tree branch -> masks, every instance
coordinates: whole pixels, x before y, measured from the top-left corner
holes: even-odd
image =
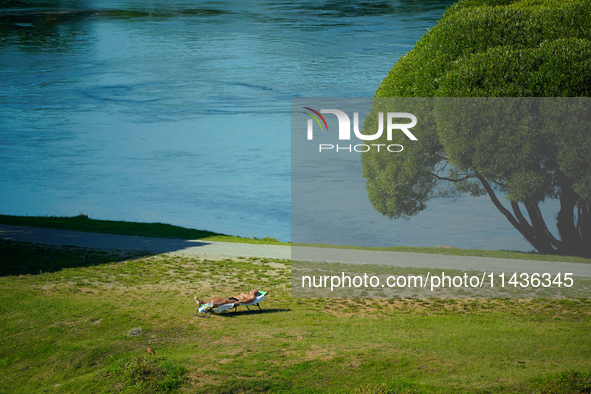
[[[507,186],[507,184],[497,181],[491,181],[494,183],[499,186],[504,187],[506,188]]]
[[[476,171],[476,176],[479,180],[487,192],[491,200],[495,206],[509,221],[515,228],[523,234],[523,227],[511,213],[511,212],[506,209],[498,199],[495,194],[494,191],[488,182]]]
[[[527,204],[526,208],[530,217],[531,222],[535,229],[539,228],[541,231],[544,237],[546,237],[552,245],[558,249],[561,246],[562,242],[556,239],[551,233],[548,229],[538,205]]]
[[[454,178],[444,177],[440,176],[435,173],[431,172],[431,175],[436,178],[440,180],[449,181],[455,183],[461,182],[469,179],[477,177],[476,175],[467,175],[461,178]]]
[[[523,226],[531,229],[532,226],[530,225],[522,214],[520,209],[519,206],[518,202],[511,201],[511,206],[515,215],[517,219]]]
[[[523,225],[513,216],[509,210],[505,208],[495,195],[494,191],[488,182],[476,170],[475,172],[476,176],[479,180],[487,192],[491,200],[495,206],[509,221],[526,239],[532,246],[542,253],[552,253],[551,247],[549,247],[537,239],[530,225],[527,227]]]

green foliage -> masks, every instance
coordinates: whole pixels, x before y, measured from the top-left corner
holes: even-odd
[[[366,119],[363,130],[374,130],[378,129],[375,113],[382,112],[393,112],[391,108],[396,108],[396,112],[410,112],[422,120],[412,131],[421,137],[411,143],[404,143],[404,151],[399,154],[393,154],[383,151],[371,150],[362,155],[363,175],[367,180],[366,184],[370,201],[376,210],[392,219],[404,218],[408,219],[426,208],[426,202],[432,197],[433,183],[432,170],[441,159],[435,154],[424,154],[424,152],[431,152],[435,153],[441,150],[441,145],[433,117],[429,115],[432,111],[433,107],[432,99],[416,98],[405,100],[378,99],[373,100],[372,113]],[[382,135],[376,142],[387,143],[386,136]]]
[[[256,236],[252,239],[259,241],[274,243],[279,243],[281,242],[280,239],[268,236],[266,237],[256,237]]]
[[[473,0],[461,1],[449,8],[439,23],[419,40],[413,50],[399,60],[382,83],[376,93],[376,97],[524,97],[589,96],[591,92],[591,60],[589,53],[591,46],[591,2],[583,0],[497,1]]]
[[[464,0],[449,8],[438,24],[421,38],[412,50],[396,63],[377,91],[374,106],[364,125],[364,130],[376,130],[376,113],[396,107],[396,112],[411,112],[421,120],[413,130],[419,141],[404,141],[404,152],[394,155],[370,151],[362,155],[363,175],[366,179],[369,198],[376,210],[391,218],[409,218],[423,210],[430,198],[467,192],[474,196],[500,191],[513,203],[514,218],[494,201],[497,206],[530,243],[542,253],[556,252],[589,255],[591,251],[585,248],[588,227],[588,207],[591,195],[591,129],[587,101],[576,101],[577,97],[591,97],[591,0]],[[554,239],[540,219],[528,224],[514,204],[523,203],[531,217],[537,215],[537,203],[565,196],[564,214],[557,219],[562,241]],[[405,97],[407,101],[396,102],[386,109],[380,97]],[[494,100],[490,97],[548,98],[548,100]],[[454,184],[454,190],[440,188],[445,183]],[[572,97],[565,101],[552,101],[552,97]],[[582,211],[572,219],[574,206]],[[452,100],[471,96],[471,101]],[[423,99],[427,97],[441,98],[442,101]],[[578,226],[571,225],[576,219]]]

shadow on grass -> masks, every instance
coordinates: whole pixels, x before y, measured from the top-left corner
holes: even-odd
[[[216,313],[212,313],[212,315],[215,315],[228,318],[233,318],[243,316],[274,313],[286,312],[290,312],[292,309],[272,308],[270,309],[265,309],[257,310],[259,309],[253,310],[255,309],[247,310],[243,310],[228,312]],[[196,313],[195,317],[208,318],[210,314],[202,314]]]
[[[154,253],[137,251],[129,252],[125,251],[101,250],[69,246],[55,247],[42,244],[0,240],[0,276],[37,275],[43,273],[49,273],[68,268],[75,268],[95,266],[107,263],[123,261],[146,256],[154,255]]]
[[[19,226],[0,224],[0,239],[18,242],[29,242],[57,246],[76,246],[82,248],[101,249],[120,250],[159,253],[175,252],[191,248],[210,245],[212,242],[186,239],[174,239],[170,237],[158,238],[147,237],[151,233],[143,233],[138,229],[139,235],[121,234],[123,230],[116,234],[117,229],[113,229],[113,233],[106,233],[109,229],[97,228],[95,233],[83,231],[25,227]],[[161,236],[175,235],[178,233],[168,233]],[[199,232],[195,236],[203,235],[205,233]],[[136,227],[132,227],[128,232],[133,231]]]

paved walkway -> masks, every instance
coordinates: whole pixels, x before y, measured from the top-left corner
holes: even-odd
[[[531,260],[509,259],[482,257],[445,255],[416,253],[340,249],[292,247],[292,259],[298,261],[316,261],[337,262],[351,264],[376,264],[403,267],[452,269],[464,271],[499,272],[539,273],[549,273],[554,275],[567,272],[579,277],[591,277],[591,264],[582,264],[562,262],[554,262]]]
[[[92,248],[128,250],[142,250],[157,253],[170,253],[178,255],[201,255],[231,257],[253,257],[283,259],[291,259],[303,261],[316,261],[339,262],[349,264],[375,264],[406,267],[456,269],[464,271],[469,270],[507,272],[549,273],[554,274],[568,272],[580,277],[591,277],[591,264],[584,264],[476,257],[439,255],[414,253],[371,251],[266,245],[154,238],[44,229],[5,225],[0,225],[0,239],[56,245],[69,245]]]

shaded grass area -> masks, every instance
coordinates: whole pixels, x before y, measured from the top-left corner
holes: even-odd
[[[13,393],[50,392],[85,393],[165,392],[216,393],[351,393],[588,393],[590,378],[591,300],[426,299],[294,299],[290,297],[291,261],[260,259],[209,260],[204,258],[162,255],[122,257],[120,253],[100,253],[105,259],[88,265],[84,261],[91,251],[79,248],[56,248],[9,242],[17,261],[29,274],[0,276],[0,312],[4,318],[0,330],[0,392]],[[202,298],[232,295],[255,287],[269,292],[260,312],[245,309],[204,318],[195,317],[194,294]],[[59,265],[34,272],[38,258],[51,266],[66,258],[71,261],[61,269]],[[133,327],[143,328],[141,336],[126,336]],[[155,354],[145,352],[148,346]]]
[[[146,252],[110,251],[65,246],[60,248],[54,248],[48,249],[44,244],[29,244],[0,240],[0,276],[31,275],[39,274],[45,272],[53,272],[68,268],[87,267],[95,266],[111,262],[124,261],[133,258],[148,255]]]
[[[160,223],[147,223],[105,220],[93,219],[84,214],[71,217],[39,216],[13,216],[0,214],[0,224],[14,225],[31,227],[99,233],[103,233],[174,239],[195,240],[265,244],[280,244],[280,240],[270,237],[258,237],[253,239],[227,235],[204,230],[191,229],[173,225]]]

